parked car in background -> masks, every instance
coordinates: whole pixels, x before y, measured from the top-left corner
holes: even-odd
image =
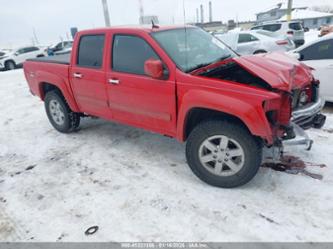
[[[69,50],[70,52],[73,45],[73,41],[62,41],[53,46],[49,47],[47,51],[48,51],[48,55],[50,55],[63,54],[65,50],[67,54]]]
[[[290,50],[295,49],[295,45],[292,41],[285,37],[285,38],[271,32],[261,30],[261,32],[265,32],[265,35],[260,33],[260,31],[252,31],[230,32],[222,34],[215,34],[216,37],[225,43],[238,53],[241,55],[245,55],[263,53],[277,51],[286,52]],[[272,33],[269,35],[266,33]]]
[[[315,69],[313,72],[316,78],[320,80],[320,93],[323,99],[329,102],[333,102],[333,32],[302,46],[291,52],[292,55],[307,65]]]
[[[304,44],[305,43],[304,36],[304,30],[302,26],[301,22],[295,21],[288,22],[284,21],[275,22],[277,21],[273,22],[269,22],[259,25],[252,27],[251,30],[264,30],[274,32],[280,35],[287,35],[293,40],[296,45],[296,46],[300,46]]]
[[[55,55],[70,54],[72,50],[72,46],[68,47],[67,47],[61,50],[54,53],[54,55]]]
[[[0,70],[12,70],[18,67],[22,66],[23,63],[28,59],[30,59],[38,57],[42,57],[46,55],[44,51],[41,49],[37,47],[33,46],[29,47],[22,47],[17,49],[11,50],[3,50],[0,54]]]
[[[284,42],[289,48],[295,49],[296,47],[296,46],[293,40],[287,35],[282,35],[274,32],[263,30],[252,30],[252,31],[257,33],[263,35],[276,39],[276,40]],[[287,44],[288,42],[288,46]]]

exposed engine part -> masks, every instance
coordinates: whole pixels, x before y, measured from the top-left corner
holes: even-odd
[[[269,90],[273,89],[270,85],[260,78],[254,75],[236,63],[234,62],[230,62],[208,71],[202,73],[201,75],[207,77],[230,81],[238,83],[246,84],[252,86],[262,88]]]

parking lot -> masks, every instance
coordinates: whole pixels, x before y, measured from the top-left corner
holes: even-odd
[[[262,168],[254,180],[245,186],[233,190],[215,188],[203,183],[194,176],[187,165],[184,154],[185,146],[175,140],[141,130],[96,119],[85,118],[80,131],[74,134],[66,135],[56,132],[50,125],[46,117],[42,101],[30,95],[22,69],[1,73],[0,83],[0,240],[5,241],[266,241],[330,241],[333,236],[333,171],[332,167],[333,145],[333,121],[332,106],[325,110],[328,120],[323,130],[310,130],[309,134],[315,142],[310,152],[301,147],[287,148],[287,154],[302,158],[306,166],[306,170],[283,172],[276,171],[270,168]],[[95,225],[100,228],[95,234],[88,236],[84,233],[87,228]],[[323,179],[318,181],[306,172],[322,175]]]

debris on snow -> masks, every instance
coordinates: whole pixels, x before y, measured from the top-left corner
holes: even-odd
[[[311,177],[315,179],[322,180],[323,176],[319,174],[312,173],[306,170],[307,165],[308,166],[324,168],[327,166],[325,164],[321,164],[307,163],[300,159],[300,158],[293,156],[283,156],[280,163],[266,163],[261,166],[265,167],[270,168],[277,171],[285,172],[289,174],[293,174],[295,175],[299,174],[303,174]]]

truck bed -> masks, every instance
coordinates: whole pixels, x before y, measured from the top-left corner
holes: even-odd
[[[70,63],[70,54],[64,54],[62,55],[58,55],[45,57],[41,57],[32,59],[28,59],[27,61],[40,62],[49,63],[58,64],[69,65]]]

